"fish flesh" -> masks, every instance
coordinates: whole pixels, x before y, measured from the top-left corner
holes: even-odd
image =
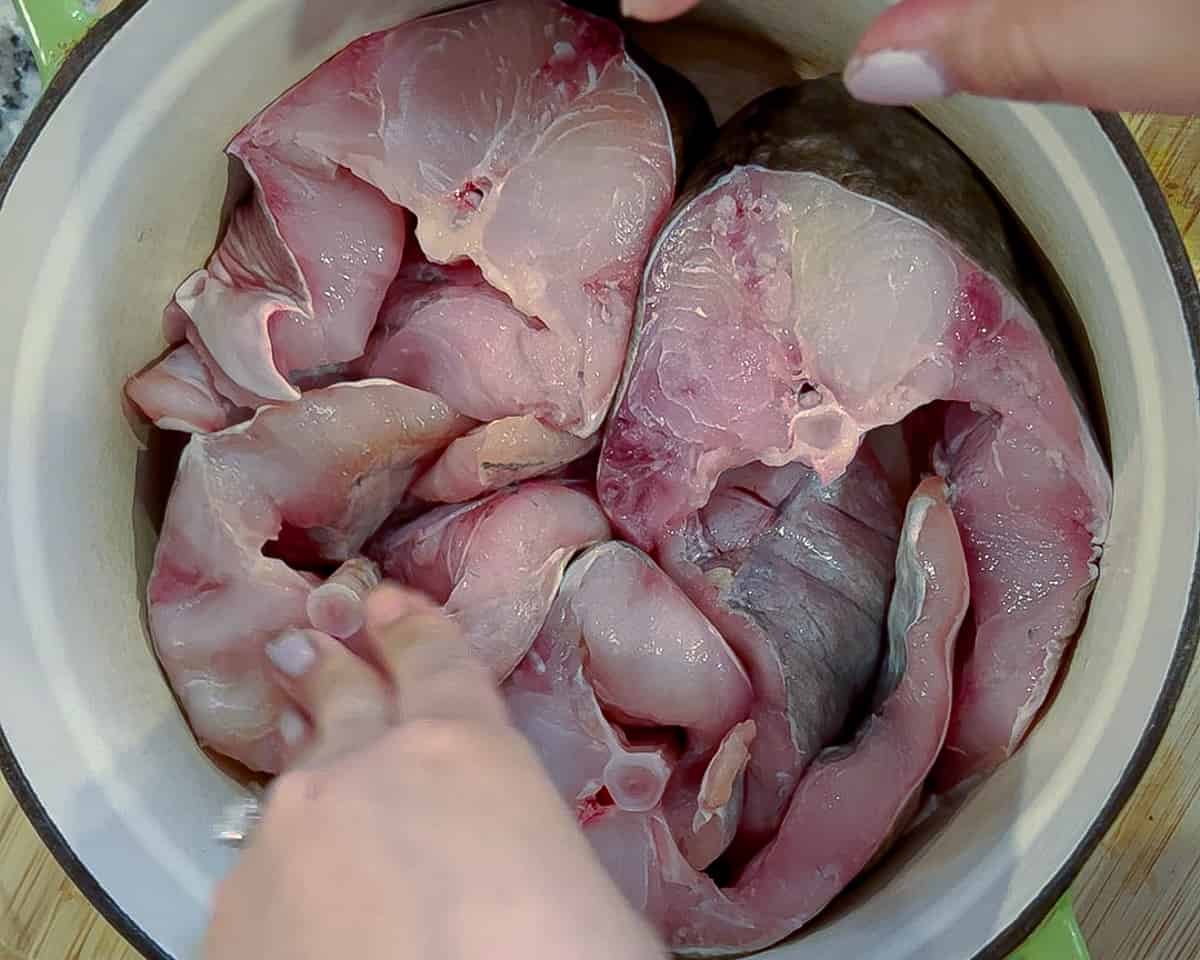
[[[657,554],[664,569],[726,637],[752,677],[757,738],[749,764],[738,851],[745,858],[773,836],[799,778],[816,756],[842,734],[871,696],[882,655],[882,639],[901,519],[900,509],[875,458],[864,450],[837,481],[822,487],[814,471],[798,462],[778,469],[755,465],[727,472],[704,508],[691,516]]]
[[[193,436],[183,452],[161,530],[147,592],[150,628],[158,655],[200,741],[256,770],[278,772],[284,751],[276,726],[282,696],[270,682],[265,644],[288,627],[309,627],[308,600],[323,580],[310,570],[315,563],[349,561],[404,497],[420,466],[472,424],[433,395],[388,381],[363,381],[310,392],[293,404],[261,407],[250,420],[217,433]]]
[[[377,562],[385,575],[422,591],[442,605],[444,613],[462,627],[469,649],[489,667],[498,682],[505,678],[528,652],[554,599],[568,562],[583,548],[611,537],[610,525],[593,497],[577,483],[535,480],[467,504],[433,508],[414,521],[382,529],[367,546],[366,553]]]
[[[170,349],[164,356],[142,371],[130,378],[125,389],[127,397],[158,429],[194,433],[213,433],[246,419],[250,412],[241,410],[218,391],[212,374],[196,350],[190,344],[184,343]]]
[[[937,401],[949,401],[947,432],[935,463],[951,483],[950,499],[967,545],[972,581],[975,642],[959,671],[962,692],[937,778],[946,790],[991,769],[1017,747],[1047,694],[1094,586],[1111,504],[1111,481],[1085,417],[1026,301],[1000,213],[968,161],[916,114],[854,102],[834,77],[768,92],[731,118],[658,239],[645,275],[632,354],[602,452],[598,483],[600,499],[621,535],[651,550],[706,504],[725,471],[756,462],[777,466],[797,461],[810,465],[824,484],[842,476],[870,430],[896,422]],[[969,434],[951,423],[955,406],[985,417],[989,425]]]
[[[879,674],[886,681],[877,702],[852,732],[815,756],[796,782],[778,830],[728,883],[720,886],[703,868],[711,860],[695,851],[688,857],[670,795],[691,782],[678,760],[657,805],[622,802],[607,785],[638,748],[612,731],[613,722],[597,709],[603,683],[592,667],[593,635],[605,642],[614,632],[587,626],[593,615],[579,602],[592,568],[585,553],[570,569],[543,632],[503,689],[514,721],[529,738],[597,854],[629,901],[654,923],[672,951],[680,955],[709,956],[762,950],[803,926],[891,843],[912,815],[943,742],[950,719],[954,643],[970,602],[966,563],[944,480],[932,477],[918,486],[910,499],[894,556],[895,589],[887,612],[886,653]],[[733,797],[755,741],[754,720],[741,720],[713,754],[699,792],[691,792],[694,821],[703,828],[712,781],[726,780],[722,795]],[[636,650],[645,648],[645,612],[626,611],[637,592],[597,585],[624,626],[614,637]],[[674,690],[720,682],[721,670],[695,669],[704,659],[674,660],[665,703],[675,703]],[[674,716],[650,690],[646,706],[620,710],[627,722],[640,712],[657,711],[660,721]],[[637,698],[644,683],[635,669],[622,672],[623,694]],[[712,631],[700,619],[682,637],[703,646]],[[679,592],[652,605],[674,619],[678,602],[686,602]],[[640,750],[671,754],[643,732]],[[601,556],[634,550],[626,545],[604,546]],[[722,697],[709,704],[745,704],[745,699]],[[746,674],[728,670],[729,681],[745,680]]]
[[[643,259],[673,197],[677,167],[671,122],[655,86],[627,53],[617,25],[553,0],[495,0],[415,21],[357,40],[270,105],[234,138],[227,151],[248,173],[253,192],[236,210],[210,263],[185,281],[175,296],[168,336],[188,340],[223,377],[218,386],[239,405],[296,399],[298,375],[360,358],[410,243],[434,264],[473,264],[480,280],[473,329],[492,330],[487,342],[502,353],[486,357],[477,343],[463,356],[441,358],[465,381],[485,375],[530,350],[553,380],[527,384],[535,396],[503,415],[535,414],[581,438],[595,433],[607,411],[623,361]],[[423,345],[447,327],[426,310]]]

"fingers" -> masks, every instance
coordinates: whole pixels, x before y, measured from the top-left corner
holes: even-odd
[[[459,628],[426,599],[391,585],[376,589],[367,602],[367,633],[372,654],[384,668],[393,684],[401,720],[442,719],[504,725],[507,717],[492,677],[479,661],[470,655]]]
[[[904,0],[885,11],[867,30],[846,69],[845,80],[850,93],[866,101],[890,104],[911,104],[959,92],[1034,101],[1070,102],[1103,109],[1188,113],[1200,110],[1200,60],[1193,51],[1200,34],[1200,20],[1194,0],[1023,0]]]
[[[621,14],[627,17],[649,22],[663,21],[682,14],[696,5],[700,0],[621,0]]]
[[[333,638],[316,630],[288,630],[268,644],[266,652],[275,670],[277,682],[293,702],[294,707],[283,710],[279,722],[280,734],[288,748],[288,763],[315,763],[380,734],[393,719],[394,703],[388,686],[379,673]]]
[[[1200,112],[1200,58],[1194,55],[1200,23],[1193,0],[958,0],[904,0],[888,8],[868,27],[847,67],[844,78],[850,93],[866,101],[887,104],[915,104],[959,92],[1021,100],[1065,102],[1112,110],[1150,110],[1179,114]],[[695,6],[696,0],[622,0],[623,15],[646,21],[662,21],[679,15]]]
[[[316,630],[287,630],[266,647],[278,684],[292,702],[279,718],[279,733],[287,747],[287,765],[318,765],[381,735],[391,725],[405,721],[438,719],[503,725],[508,719],[490,672],[469,653],[459,628],[422,594],[388,585],[371,592],[366,603],[366,640],[362,658],[330,636]]]

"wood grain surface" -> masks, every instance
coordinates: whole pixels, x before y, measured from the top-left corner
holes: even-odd
[[[1075,886],[1076,908],[1095,960],[1189,960],[1200,956],[1200,673],[1191,679],[1152,766],[1132,801],[1081,874]],[[136,960],[137,955],[88,904],[45,849],[5,788],[0,782],[0,960]],[[1200,121],[1135,114],[1126,118],[1166,192],[1194,263],[1200,269]]]

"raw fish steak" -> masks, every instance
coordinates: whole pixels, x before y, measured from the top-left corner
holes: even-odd
[[[1024,301],[999,212],[965,158],[914,113],[859,104],[832,78],[770,92],[731,118],[655,246],[644,280],[633,353],[603,450],[598,482],[601,501],[620,533],[646,548],[658,547],[709,498],[724,471],[755,462],[809,464],[824,483],[843,474],[869,430],[900,420],[933,401],[952,401],[936,465],[951,482],[950,499],[963,534],[972,581],[974,645],[960,668],[954,718],[937,777],[946,789],[996,765],[1018,746],[1046,695],[1091,594],[1110,509],[1111,482],[1082,413]],[[954,409],[964,409],[978,421],[965,428]]]
[[[813,471],[799,462],[779,469],[756,465],[726,472],[705,508],[692,515],[658,552],[663,567],[723,633],[748,669],[756,692],[752,711],[758,737],[750,758],[737,855],[753,852],[774,834],[800,776],[821,750],[835,742],[873,694],[880,666],[887,602],[891,593],[901,510],[875,458],[864,449],[840,478],[823,488]]]
[[[599,442],[596,434],[581,436],[553,425],[570,419],[580,382],[572,362],[546,329],[517,310],[508,298],[489,285],[478,268],[470,264],[439,266],[414,256],[403,265],[386,298],[377,327],[355,368],[362,376],[391,378],[438,394],[452,406],[483,424],[452,446],[413,492],[417,496],[434,502],[463,502],[515,482],[546,474],[592,451]]]
[[[169,349],[167,354],[143,371],[130,378],[126,385],[126,395],[158,429],[193,433],[209,433],[218,431],[245,418],[240,410],[217,390],[212,374],[195,349],[187,343]]]
[[[649,557],[627,544],[612,542],[593,547],[572,564],[532,651],[503,688],[514,720],[538,749],[554,781],[609,867],[626,856],[644,882],[657,882],[651,862],[637,862],[637,849],[625,851],[623,837],[607,828],[611,815],[671,812],[678,843],[705,866],[722,853],[736,828],[744,763],[725,761],[701,789],[706,773],[731,751],[719,749],[730,733],[744,744],[753,740],[753,723],[746,722],[753,695],[748,676],[718,631]]]
[[[496,0],[412,22],[360,39],[315,71],[257,116],[228,146],[250,176],[253,194],[237,209],[211,262],[181,285],[166,325],[169,339],[187,338],[212,369],[218,391],[240,406],[295,399],[304,376],[360,359],[408,245],[416,243],[433,264],[474,264],[475,289],[448,287],[390,325],[395,341],[370,372],[423,387],[424,368],[458,385],[456,409],[479,420],[535,415],[549,427],[583,438],[595,433],[607,413],[625,354],[639,278],[649,246],[673,198],[676,170],[672,125],[655,86],[627,53],[617,25],[553,0]],[[495,377],[506,368],[523,373],[513,390],[497,395]],[[407,237],[410,213],[415,219],[415,236]],[[480,395],[490,415],[480,417]]]
[[[315,562],[340,562],[352,557],[404,496],[417,470],[471,423],[428,393],[386,381],[364,381],[311,392],[291,405],[262,407],[251,420],[215,434],[193,436],[183,454],[162,527],[148,589],[150,627],[159,657],[200,740],[255,770],[277,772],[283,751],[275,723],[280,697],[270,683],[264,649],[266,642],[288,627],[309,627],[307,600],[321,578],[305,570]]]
[[[472,651],[489,666],[499,682],[504,679],[528,652],[554,599],[568,561],[583,548],[611,537],[610,527],[594,498],[577,484],[541,481],[506,490],[474,503],[431,510],[415,521],[381,531],[367,547],[367,554],[376,559],[385,575],[428,593],[463,630]]]
[[[881,855],[912,816],[946,733],[951,710],[953,647],[968,606],[967,567],[943,480],[931,477],[915,489],[893,553],[895,585],[876,657],[841,655],[842,663],[872,664],[869,705],[859,723],[813,741],[827,749],[816,752],[795,782],[778,828],[724,886],[702,869],[718,857],[744,810],[746,761],[758,745],[747,677],[710,622],[648,561],[627,545],[605,545],[583,555],[569,570],[556,604],[532,650],[503,689],[514,720],[530,739],[599,856],[631,903],[646,913],[675,953],[700,956],[748,952],[776,943],[815,917],[850,880]],[[810,695],[838,697],[847,685],[837,670],[809,669],[806,680]],[[647,583],[598,569],[626,557],[650,575]],[[797,499],[820,505],[821,494],[809,486]],[[687,733],[682,747],[670,732],[676,725]],[[758,597],[760,611],[775,610],[772,599]]]

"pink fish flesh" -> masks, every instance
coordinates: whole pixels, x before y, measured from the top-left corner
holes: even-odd
[[[961,670],[961,698],[937,779],[945,789],[994,766],[1015,748],[1044,700],[1094,584],[1111,502],[1111,481],[1080,409],[1021,296],[999,213],[966,160],[915,114],[857,104],[834,79],[768,93],[730,120],[692,192],[660,236],[646,271],[634,351],[604,445],[598,483],[601,501],[620,533],[647,548],[662,543],[708,500],[724,471],[750,463],[808,463],[825,483],[841,476],[871,429],[897,422],[933,401],[954,401],[987,416],[990,426],[967,436],[950,425],[938,469],[952,481],[951,500],[967,543],[975,602],[976,641]]]

